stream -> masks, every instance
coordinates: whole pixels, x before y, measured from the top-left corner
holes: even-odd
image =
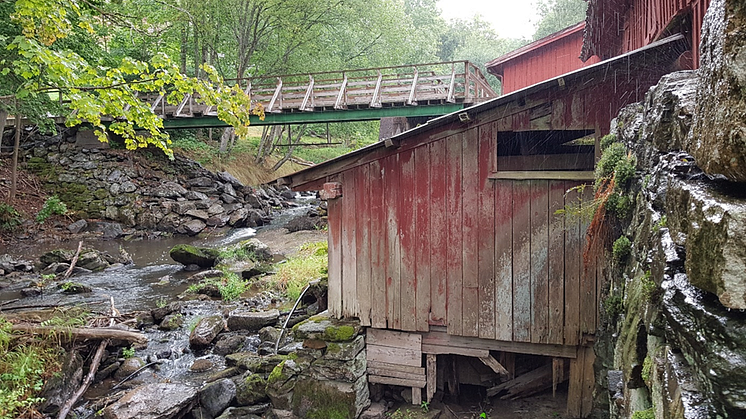
[[[72,276],[71,280],[91,287],[94,292],[68,295],[52,287],[47,287],[44,294],[37,297],[22,298],[19,289],[28,285],[26,281],[0,290],[0,304],[6,303],[5,310],[21,305],[62,305],[67,306],[83,304],[94,313],[108,313],[111,297],[120,313],[148,310],[174,300],[190,286],[186,279],[197,272],[185,272],[183,265],[174,262],[169,256],[169,250],[175,245],[185,243],[197,246],[220,248],[251,238],[256,238],[269,246],[279,260],[286,254],[292,254],[303,241],[326,239],[323,231],[303,231],[288,234],[282,227],[293,218],[304,214],[312,207],[314,196],[297,195],[294,205],[274,214],[270,224],[261,227],[233,229],[221,234],[202,238],[178,237],[157,240],[129,241],[115,240],[91,242],[84,242],[84,246],[118,255],[120,246],[131,256],[133,264],[110,268],[103,271]],[[151,379],[187,382],[199,385],[210,375],[224,367],[224,358],[210,353],[196,354],[189,349],[189,328],[202,317],[228,311],[234,308],[246,306],[246,298],[229,303],[215,300],[202,300],[182,301],[183,326],[173,331],[165,331],[151,326],[142,331],[148,338],[147,348],[137,349],[136,355],[146,361],[158,359],[161,363],[155,374],[141,373],[139,377],[151,375]],[[27,247],[6,251],[12,256],[27,260],[38,260],[38,254],[57,248],[75,249],[77,242],[67,242],[63,245]],[[196,359],[208,359],[216,365],[206,373],[195,373],[189,370]],[[256,351],[261,340],[255,334],[247,337],[243,351]],[[260,305],[268,303],[269,298],[259,295]],[[109,391],[101,387],[100,392]],[[261,293],[254,292],[251,297]]]

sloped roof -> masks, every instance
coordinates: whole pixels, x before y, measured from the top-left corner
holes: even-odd
[[[683,49],[687,49],[686,40],[683,35],[678,34],[653,43],[634,51],[571,72],[533,85],[450,114],[435,118],[422,125],[399,134],[391,138],[389,143],[400,143],[411,137],[422,135],[448,125],[460,122],[464,115],[472,116],[489,111],[539,92],[557,90],[569,87],[576,83],[581,83],[600,73],[602,77],[611,70],[627,68],[633,63],[638,63],[649,66],[662,65],[670,65],[678,54],[665,54],[666,51]],[[365,155],[386,148],[386,141],[380,141],[362,148],[348,153],[325,162],[277,179],[279,183],[293,187],[309,183],[334,174],[339,173],[352,167]]]

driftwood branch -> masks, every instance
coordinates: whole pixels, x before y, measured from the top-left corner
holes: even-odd
[[[83,395],[90,385],[94,378],[103,357],[106,347],[110,344],[110,339],[106,339],[101,342],[95,354],[90,366],[88,375],[85,378],[81,386],[71,398],[67,401],[59,412],[58,419],[65,419],[67,415],[79,398]],[[114,326],[115,322],[115,316],[117,315],[117,311],[114,305],[114,300],[111,296],[111,314],[109,326]],[[79,254],[82,243],[81,240],[78,250]]]
[[[25,325],[22,324],[13,326],[12,330],[26,333],[37,334],[47,334],[56,333],[63,336],[68,335],[73,339],[90,340],[101,340],[105,339],[122,340],[141,344],[147,342],[147,337],[140,333],[108,328],[71,328],[63,327],[43,326]]]
[[[83,242],[79,241],[78,247],[69,267],[65,273],[63,277],[63,280],[67,279],[71,275],[74,268],[78,260],[82,247]]]

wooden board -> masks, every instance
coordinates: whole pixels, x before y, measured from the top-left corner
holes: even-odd
[[[447,171],[447,187],[446,191],[448,215],[447,222],[448,237],[447,250],[447,317],[448,333],[458,335],[463,334],[463,294],[462,290],[463,284],[462,258],[463,254],[462,205],[462,150],[463,138],[461,134],[446,139]]]
[[[445,326],[447,314],[446,306],[447,294],[448,226],[448,220],[446,196],[447,185],[446,176],[447,169],[446,156],[446,141],[438,141],[429,146],[431,159],[430,160],[430,215],[431,219],[430,242],[431,259],[430,264],[430,299],[431,303],[429,319],[429,324]]]
[[[431,308],[431,284],[430,267],[431,263],[430,232],[430,207],[431,203],[430,192],[430,150],[427,145],[414,150],[414,155],[416,179],[414,181],[414,189],[415,225],[413,233],[415,237],[415,276],[416,284],[415,297],[416,305],[415,309],[416,313],[415,318],[416,330],[425,332],[429,330],[429,319]]]
[[[548,343],[548,311],[549,301],[548,278],[548,261],[550,257],[548,250],[548,180],[531,180],[531,187],[531,235],[530,239],[531,257],[530,271],[531,283],[531,341],[535,343]]]
[[[346,317],[357,317],[357,283],[356,270],[357,264],[356,260],[357,256],[356,237],[356,222],[357,216],[355,202],[358,191],[356,189],[356,170],[349,170],[343,174],[342,182],[343,188],[343,197],[339,198],[342,202],[342,315]]]
[[[463,283],[462,298],[462,336],[479,336],[478,328],[480,315],[479,292],[479,231],[481,226],[478,225],[479,219],[480,190],[479,167],[479,140],[477,128],[465,131],[462,150],[463,155],[462,168],[462,187],[461,191],[463,229],[462,264]]]
[[[367,374],[374,375],[412,380],[420,380],[424,377],[426,377],[424,370],[422,367],[423,372],[420,374],[406,372],[396,369],[380,369],[382,368],[367,366]]]
[[[478,358],[489,357],[489,351],[484,349],[478,349],[447,345],[429,344],[423,343],[422,348],[422,352],[426,354],[444,355],[448,354],[474,357]]]
[[[530,240],[531,188],[530,181],[518,181],[513,183],[513,233],[512,237],[513,257],[513,339],[519,342],[531,342],[531,315],[532,311],[531,302],[531,251]]]
[[[371,306],[371,326],[384,329],[387,325],[386,256],[387,249],[386,238],[386,225],[387,221],[383,195],[384,185],[381,166],[378,160],[370,163],[370,192],[371,198],[370,202],[371,224],[370,238],[371,250],[371,294],[370,298]]]
[[[402,348],[415,350],[419,350],[422,342],[422,336],[419,334],[369,328],[366,332],[366,341],[367,345],[386,346],[396,348]]]
[[[415,163],[414,152],[412,150],[399,153],[400,187],[398,210],[399,215],[398,219],[400,246],[400,286],[399,290],[400,298],[400,329],[407,331],[417,331],[416,316],[416,288],[417,284],[415,266],[416,261],[415,254],[415,246],[418,240],[416,236],[415,202],[413,188],[416,182],[415,177]]]
[[[383,195],[385,200],[386,222],[386,280],[387,322],[388,328],[401,329],[401,301],[400,286],[401,282],[400,273],[400,255],[399,224],[397,207],[399,202],[398,197],[400,172],[398,168],[398,155],[388,156],[383,162],[384,172],[384,186]]]
[[[367,360],[391,363],[396,363],[407,366],[421,367],[422,360],[421,359],[422,352],[418,349],[395,348],[393,347],[372,345],[368,344],[366,347]]]
[[[368,383],[374,383],[409,387],[424,388],[426,385],[426,380],[424,377],[420,380],[410,380],[398,378],[389,377],[373,375],[368,375]]]
[[[496,138],[495,123],[481,126],[479,131],[478,188],[478,238],[477,245],[478,249],[479,321],[479,337],[483,338],[494,339],[496,335],[495,324],[496,317],[495,288],[495,183],[487,178],[495,170],[494,161],[496,153]]]
[[[597,313],[596,300],[596,262],[594,257],[584,258],[584,264],[581,270],[580,283],[580,332],[592,334],[596,332],[596,317]],[[583,193],[583,202],[588,203],[592,201],[593,197],[593,188],[587,186]],[[587,239],[587,231],[588,225],[585,224],[581,226],[581,248],[585,247],[585,243]],[[589,253],[594,255],[594,252]]]
[[[564,195],[565,191],[564,182],[560,181],[550,181],[549,186],[549,242],[548,247],[549,261],[549,326],[547,343],[562,344],[564,340],[564,286],[565,230],[564,215],[556,213],[564,208]]]
[[[595,383],[593,365],[595,361],[595,355],[592,348],[588,347],[581,347],[578,351],[578,358],[570,360],[569,379],[567,409],[567,416],[571,418],[585,418],[589,416],[592,410],[593,398],[593,388]]]
[[[582,265],[580,224],[576,218],[571,215],[565,215],[566,237],[564,278],[565,276],[564,300],[565,306],[564,345],[578,345],[580,342],[579,328],[580,316],[579,306],[580,296],[580,270]],[[566,193],[565,200],[566,205],[577,205],[579,202],[579,195],[577,191],[573,189],[577,184],[573,182],[565,182]]]
[[[576,358],[577,346],[527,343],[511,341],[503,341],[470,337],[455,336],[442,332],[431,332],[422,334],[422,345],[432,345],[447,346],[470,349],[482,349],[490,351],[497,351],[565,358]]]
[[[437,355],[433,354],[426,354],[426,376],[427,388],[426,401],[430,402],[437,390]]]
[[[398,373],[403,373],[421,376],[426,374],[426,369],[422,367],[417,367],[407,366],[399,364],[394,364],[383,362],[368,360],[367,365],[368,368],[374,368],[380,370],[394,370]],[[387,375],[385,374],[378,374],[381,375]]]
[[[507,341],[513,340],[513,235],[512,226],[513,204],[513,181],[495,181],[495,293],[495,324],[496,330],[495,339]]]
[[[355,194],[356,200],[355,205],[357,210],[356,223],[356,245],[357,249],[356,266],[357,281],[356,288],[357,295],[356,295],[358,307],[357,316],[360,320],[362,326],[371,326],[371,296],[372,292],[371,275],[371,250],[370,235],[371,211],[369,211],[371,199],[370,194],[370,165],[366,165],[359,168],[360,173],[356,178]]]
[[[343,215],[341,198],[328,201],[328,236],[329,260],[328,273],[329,277],[328,302],[328,308],[331,315],[337,317],[341,316],[342,310],[342,218]]]

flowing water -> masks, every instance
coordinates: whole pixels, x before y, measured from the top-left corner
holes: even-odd
[[[74,276],[71,280],[90,286],[94,292],[83,294],[67,295],[52,287],[47,287],[44,294],[37,297],[21,298],[20,289],[28,285],[27,281],[0,290],[0,308],[5,310],[21,305],[26,306],[35,305],[44,306],[85,304],[92,312],[107,313],[113,297],[116,308],[122,313],[151,309],[164,302],[169,302],[188,288],[189,284],[186,279],[195,273],[183,271],[183,266],[173,261],[168,254],[173,245],[184,243],[205,247],[223,247],[254,237],[260,240],[267,238],[271,251],[283,253],[290,249],[274,248],[272,241],[289,235],[281,228],[294,217],[304,214],[311,208],[313,198],[298,195],[295,205],[275,214],[271,224],[255,228],[232,229],[223,234],[199,238],[181,237],[157,240],[129,241],[115,240],[83,243],[88,247],[118,255],[120,245],[132,258],[133,264],[111,268],[104,271]],[[232,303],[196,300],[184,302],[182,312],[185,326],[173,331],[165,331],[150,328],[145,331],[149,341],[147,348],[138,349],[136,354],[145,360],[158,358],[161,363],[157,372],[143,372],[137,378],[150,377],[154,380],[184,381],[199,384],[208,376],[224,366],[224,358],[208,353],[195,354],[190,351],[188,340],[190,325],[194,324],[202,317],[224,312],[245,303],[241,301]],[[8,253],[17,258],[30,259],[30,255],[39,255],[46,251],[58,248],[75,249],[78,243],[69,242],[64,245],[11,249]],[[189,369],[196,359],[210,359],[216,366],[206,373],[193,373]],[[256,335],[247,337],[243,351],[256,351],[260,341]],[[315,232],[317,238],[321,232]]]

